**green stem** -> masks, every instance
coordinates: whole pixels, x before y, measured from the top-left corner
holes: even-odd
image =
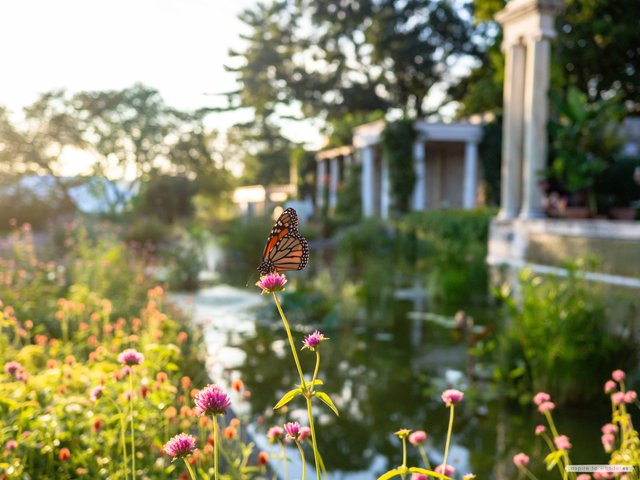
[[[406,448],[406,438],[402,438],[403,455],[403,459],[402,466],[406,468],[407,449]]]
[[[446,442],[443,465],[446,472],[447,461],[450,442],[454,417],[454,405],[453,402],[450,406],[450,416],[447,435]]]
[[[302,466],[302,480],[306,480],[306,463],[303,450],[302,449],[301,444],[297,441],[296,440],[296,444],[299,450],[301,456]]]
[[[120,428],[121,446],[123,454],[124,462],[124,466],[125,480],[128,480],[128,462],[126,444],[126,429],[125,416],[123,411],[113,399],[108,398],[118,411],[120,423]]]
[[[136,476],[136,469],[135,462],[136,464],[135,453],[135,445],[134,422],[134,414],[133,403],[134,399],[133,380],[133,367],[131,366],[129,371],[130,385],[130,397],[129,401],[130,407],[130,422],[131,444],[132,472],[132,479],[135,480]]]
[[[426,469],[431,470],[430,462],[429,461],[423,446],[421,445],[419,445],[419,451],[422,459],[424,463]]]
[[[319,370],[320,360],[320,354],[319,349],[316,348],[315,352],[316,354],[316,362],[314,370],[314,372],[312,380],[311,387],[310,387],[312,391],[315,390],[315,381],[316,381]]]
[[[523,472],[524,472],[527,477],[532,480],[538,480],[536,476],[531,473],[526,467],[522,466],[523,467],[517,467]]]
[[[183,458],[183,459],[188,470],[190,474],[190,476],[192,480],[196,480],[196,477],[194,472],[190,464],[189,463],[187,458]]]
[[[314,424],[312,409],[312,403],[310,397],[306,397],[307,403],[307,407],[309,422],[311,433],[312,444],[314,456],[315,467],[317,476],[317,480],[321,480],[321,472],[319,462],[319,454],[317,446],[315,429]]]
[[[306,393],[307,389],[302,370],[292,336],[288,322],[281,307],[277,294],[273,291],[274,300],[284,325],[292,352],[294,359],[300,378],[302,387]]]
[[[214,480],[218,480],[219,462],[219,436],[217,419],[217,415],[213,415],[214,442]]]

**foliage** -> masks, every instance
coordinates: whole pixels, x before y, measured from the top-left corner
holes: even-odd
[[[630,345],[621,338],[611,335],[608,330],[603,300],[594,287],[587,282],[577,265],[569,265],[568,278],[544,277],[525,269],[520,273],[518,291],[515,295],[501,294],[506,306],[509,318],[507,340],[512,342],[510,347],[502,346],[510,360],[510,371],[502,373],[505,377],[520,383],[515,386],[520,393],[535,390],[553,391],[562,403],[588,403],[597,392],[593,385],[584,382],[584,378],[603,378],[630,353]]]
[[[501,186],[502,141],[502,117],[498,116],[495,120],[483,126],[483,135],[482,140],[479,145],[479,152],[482,162],[483,176],[485,183],[486,204],[496,206],[500,204]]]
[[[122,236],[124,240],[137,246],[147,246],[154,247],[166,241],[170,235],[170,227],[155,216],[138,216],[130,224],[126,226]]]
[[[182,240],[176,243],[176,245],[170,248],[165,248],[162,253],[163,263],[168,270],[166,279],[170,288],[177,291],[186,290],[196,290],[199,285],[199,275],[204,266],[204,262],[201,251],[198,246],[190,242]]]
[[[413,147],[416,136],[416,132],[413,126],[413,121],[409,119],[404,119],[399,121],[387,123],[383,132],[381,145],[384,159],[388,162],[391,190],[396,211],[400,213],[405,213],[409,211],[412,194],[416,178],[413,163]]]
[[[188,218],[193,214],[194,208],[191,200],[197,191],[197,186],[195,182],[184,176],[157,175],[150,179],[145,185],[140,195],[139,204],[137,208],[138,212],[144,215],[155,217],[165,223],[170,224],[180,219]]]
[[[634,202],[640,200],[640,184],[634,180],[634,172],[640,168],[640,158],[634,157],[617,159],[613,162],[607,165],[595,180],[594,189],[598,198],[598,203],[601,210],[605,210],[609,207],[625,207],[629,206]]]
[[[359,221],[362,215],[361,208],[361,165],[356,162],[352,162],[349,167],[345,169],[345,179],[343,184],[337,193],[337,201],[335,211],[335,217],[338,222],[343,224],[352,225]]]

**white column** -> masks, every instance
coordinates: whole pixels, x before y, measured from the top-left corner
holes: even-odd
[[[361,159],[362,163],[361,180],[361,193],[362,213],[364,217],[369,217],[373,216],[375,211],[374,202],[374,154],[373,147],[368,146],[361,149]]]
[[[527,47],[526,75],[525,86],[524,133],[524,162],[523,181],[524,187],[523,204],[520,213],[520,218],[539,218],[545,215],[542,206],[542,195],[538,185],[539,179],[539,172],[545,168],[547,157],[547,131],[549,74],[550,64],[550,41],[546,38],[541,36],[529,40]]]
[[[477,187],[478,147],[477,142],[470,141],[465,144],[464,182],[463,197],[463,209],[471,209],[475,207],[475,203]]]
[[[501,184],[501,207],[498,218],[509,219],[517,217],[521,205],[522,191],[523,133],[523,108],[525,77],[525,46],[516,42],[505,49],[505,68],[503,109],[504,113],[503,126]]]
[[[387,158],[383,156],[381,160],[380,185],[380,215],[382,219],[387,219],[389,216],[391,201],[390,182],[389,163]]]
[[[316,190],[316,206],[318,210],[322,209],[324,206],[324,196],[326,176],[326,162],[323,160],[317,160],[317,167]]]
[[[412,203],[412,211],[421,211],[426,209],[426,173],[425,150],[425,143],[421,141],[415,141],[413,150],[414,168],[416,179],[413,192]]]
[[[329,191],[329,201],[328,205],[330,209],[334,209],[337,203],[337,193],[339,181],[339,157],[335,157],[330,159],[330,168]]]

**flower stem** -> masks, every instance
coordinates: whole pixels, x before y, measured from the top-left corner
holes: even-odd
[[[302,387],[306,393],[307,387],[305,382],[304,377],[295,346],[293,340],[288,322],[281,307],[277,294],[273,291],[274,300],[284,325],[292,352],[294,359],[300,378]]]
[[[134,395],[133,384],[134,386],[133,377],[133,367],[130,367],[129,373],[130,383],[130,397],[129,401],[130,407],[130,421],[131,443],[132,472],[132,479],[135,480],[136,476],[135,455],[135,445],[134,422],[134,411],[133,407]]]
[[[450,406],[450,416],[447,435],[446,442],[444,457],[443,463],[444,467],[445,471],[446,470],[447,462],[448,455],[451,437],[454,417],[454,405],[453,402]]]
[[[112,398],[108,398],[115,407],[119,414],[120,426],[121,448],[122,448],[124,463],[124,472],[125,480],[128,480],[128,462],[126,444],[126,430],[125,415],[121,408],[118,405]]]
[[[307,407],[309,422],[311,433],[312,444],[314,456],[315,466],[317,476],[317,480],[321,480],[321,472],[319,464],[319,454],[317,446],[315,429],[314,424],[311,398],[306,396],[307,403]]]
[[[316,381],[319,369],[320,361],[320,354],[319,349],[316,349],[315,354],[316,352],[316,362],[314,370],[314,372],[312,380],[311,387],[312,392],[315,388],[315,381]]]
[[[526,476],[531,480],[538,480],[536,476],[525,467],[523,466],[524,467],[519,467],[520,470],[525,473]]]
[[[196,480],[196,477],[194,472],[190,464],[189,463],[187,458],[183,458],[183,459],[188,470],[190,474],[190,476],[192,480]]]
[[[403,459],[402,466],[406,468],[407,449],[406,448],[406,438],[403,437],[402,439],[403,455]]]
[[[296,440],[296,444],[299,450],[301,456],[302,466],[302,480],[306,480],[306,463],[303,450],[300,443]]]
[[[424,463],[426,469],[431,470],[430,462],[429,461],[424,448],[422,445],[419,445],[419,451],[422,459]]]
[[[213,414],[214,443],[214,480],[218,480],[219,462],[219,434],[218,429],[217,416]]]

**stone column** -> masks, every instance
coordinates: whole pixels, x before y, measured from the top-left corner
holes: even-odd
[[[328,202],[329,209],[334,209],[337,203],[337,193],[339,182],[339,157],[335,157],[330,159],[330,167],[329,190],[329,204]]]
[[[527,50],[524,121],[525,129],[524,139],[523,202],[519,218],[539,218],[545,216],[542,205],[542,196],[539,186],[539,173],[546,167],[548,142],[547,133],[549,75],[550,63],[550,43],[547,37],[537,36],[530,39],[527,45]]]
[[[412,199],[412,211],[422,211],[426,209],[426,172],[425,149],[425,143],[422,141],[415,141],[413,149],[414,169],[416,177]]]
[[[320,211],[324,206],[324,197],[326,177],[326,162],[320,158],[317,162],[316,187],[316,208]]]
[[[522,194],[521,190],[522,180],[523,136],[523,107],[525,78],[525,48],[523,44],[516,43],[505,47],[505,69],[503,109],[504,113],[502,146],[501,189],[501,208],[498,218],[509,219],[516,217],[520,208]]]
[[[468,141],[465,145],[464,181],[463,198],[463,209],[471,209],[475,207],[476,194],[477,188],[478,147],[477,142]]]
[[[380,178],[380,215],[382,219],[387,219],[389,216],[391,201],[390,175],[389,168],[389,162],[387,158],[383,156],[380,163],[381,167]]]
[[[375,212],[374,199],[375,194],[374,179],[374,167],[374,151],[372,146],[368,146],[361,149],[361,159],[362,163],[361,178],[361,193],[362,213],[364,217],[369,217],[373,216]]]

